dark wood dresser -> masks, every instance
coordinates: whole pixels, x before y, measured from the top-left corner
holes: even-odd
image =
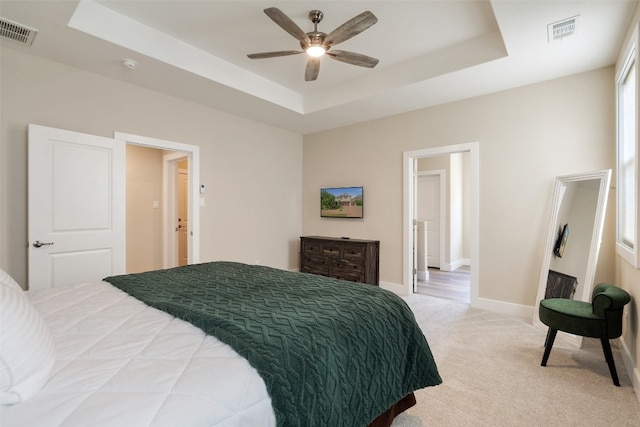
[[[300,238],[300,271],[350,281],[379,285],[379,241],[312,236],[305,236]]]

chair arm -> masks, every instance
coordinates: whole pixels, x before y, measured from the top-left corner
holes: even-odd
[[[600,317],[606,317],[606,311],[621,309],[625,305],[630,302],[630,295],[622,289],[615,286],[601,283],[594,288],[592,302],[594,314]]]

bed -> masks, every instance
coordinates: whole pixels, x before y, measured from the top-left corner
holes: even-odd
[[[3,427],[28,426],[342,426],[389,425],[394,416],[414,403],[413,391],[441,383],[431,351],[411,312],[402,299],[375,286],[352,283],[314,275],[231,262],[214,262],[143,273],[110,277],[101,282],[25,293],[2,277],[2,362],[0,423]]]

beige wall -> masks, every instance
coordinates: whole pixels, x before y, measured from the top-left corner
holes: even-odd
[[[128,144],[126,152],[126,273],[133,273],[158,269],[163,267],[163,194],[163,150]],[[158,202],[158,207],[154,209],[154,202]]]
[[[402,154],[407,151],[479,141],[480,194],[479,235],[480,254],[475,266],[479,271],[479,298],[532,307],[535,301],[551,206],[551,199],[555,177],[559,175],[613,168],[615,148],[613,66],[555,80],[343,128],[304,136],[303,233],[307,234],[379,239],[381,243],[380,275],[383,282],[402,284],[403,248],[403,203]],[[353,221],[320,218],[317,193],[322,186],[364,185],[365,215],[363,220]],[[609,210],[596,280],[610,281],[614,279],[613,256],[613,226],[615,218]]]
[[[469,153],[456,153],[451,155],[451,169],[449,203],[450,207],[449,230],[450,238],[449,257],[453,269],[458,267],[464,258],[464,252],[465,240],[469,237],[464,235],[465,228],[464,223],[465,216],[464,215],[465,207],[469,208],[470,202],[469,197],[465,197],[464,188],[464,177],[465,173],[464,166],[464,157],[469,155]]]
[[[251,263],[258,261],[262,264],[282,268],[297,268],[299,239],[301,224],[302,136],[161,94],[26,54],[23,50],[3,47],[1,51],[0,79],[1,97],[0,128],[0,266],[8,271],[24,287],[27,281],[27,124],[31,123],[109,137],[116,131],[200,146],[200,182],[206,186],[206,206],[200,208],[200,261],[225,259]]]
[[[636,393],[640,397],[640,339],[638,338],[640,331],[640,269],[635,268],[620,256],[616,256],[615,263],[616,267],[615,282],[629,292],[632,298],[631,302],[626,309],[626,313],[623,336],[623,354],[628,355],[627,365],[635,366],[632,376]],[[632,30],[640,23],[640,8],[638,8],[633,19],[627,35],[625,39],[625,43],[630,39]]]

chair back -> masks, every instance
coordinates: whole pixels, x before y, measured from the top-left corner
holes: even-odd
[[[620,288],[609,284],[601,283],[594,287],[592,295],[592,300],[593,314],[605,320],[607,327],[607,338],[612,339],[619,337],[622,333],[622,323],[624,306],[631,301],[630,294]]]

